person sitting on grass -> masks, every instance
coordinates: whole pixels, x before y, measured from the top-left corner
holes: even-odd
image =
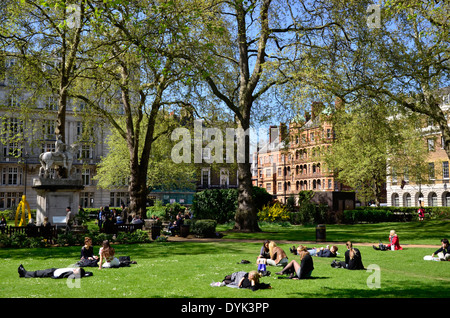
[[[18,268],[19,277],[24,278],[52,278],[56,279],[67,278],[81,278],[89,276],[92,276],[92,272],[87,272],[82,268],[51,268],[42,270],[30,271],[25,270],[22,263]]]
[[[441,241],[442,246],[431,255],[432,259],[435,255],[438,255],[438,258],[442,261],[450,261],[450,247],[448,239],[443,238]]]
[[[105,268],[118,267],[120,266],[120,261],[115,256],[115,252],[114,248],[110,246],[110,244],[108,240],[104,240],[106,241],[103,241],[103,245],[99,252],[100,256],[100,259],[98,263],[99,265],[99,269]],[[104,265],[103,261],[105,261]]]
[[[334,260],[331,265],[331,266],[337,268],[343,268],[351,270],[365,270],[364,266],[362,262],[362,258],[359,249],[355,248],[353,248],[352,244],[349,240],[346,244],[347,248],[347,250],[345,253],[345,261],[336,262],[338,261]]]
[[[390,233],[389,238],[389,242],[391,242],[387,245],[383,245],[380,241],[379,247],[377,247],[373,245],[373,248],[376,250],[383,250],[381,251],[390,250],[402,250],[404,249],[400,246],[399,241],[398,235],[396,234],[395,230],[391,230]]]
[[[301,279],[310,278],[313,270],[314,270],[313,260],[310,254],[305,246],[299,245],[297,249],[297,253],[300,257],[300,265],[297,261],[293,260],[287,265],[279,272],[275,274],[282,275],[290,273],[290,278],[297,279]]]
[[[276,266],[286,266],[288,263],[288,258],[285,252],[282,248],[278,247],[275,242],[271,241],[269,244],[269,254],[270,258],[267,259],[266,262],[267,265]]]

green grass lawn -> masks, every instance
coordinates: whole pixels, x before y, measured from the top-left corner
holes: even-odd
[[[253,292],[249,290],[238,290],[227,287],[210,287],[212,281],[221,281],[226,275],[236,271],[249,271],[257,268],[254,261],[259,252],[261,243],[231,242],[175,242],[123,245],[115,245],[118,256],[127,255],[138,262],[130,267],[115,269],[88,268],[95,274],[78,282],[66,280],[18,278],[17,267],[22,263],[27,270],[34,270],[55,267],[68,267],[79,259],[80,246],[27,249],[0,249],[1,268],[0,275],[0,297],[5,298],[190,298],[422,298],[437,298],[448,297],[450,290],[450,262],[423,261],[423,255],[429,255],[439,247],[439,242],[449,228],[449,221],[432,221],[425,223],[405,223],[343,226],[327,224],[327,240],[341,242],[351,239],[361,251],[365,268],[376,266],[380,271],[353,271],[331,268],[332,259],[314,257],[314,279],[300,280],[278,279],[276,273],[280,268],[268,267],[273,275],[265,277],[261,280],[272,285],[272,289]],[[292,244],[278,244],[287,251],[297,241],[314,240],[315,228],[298,226],[283,227],[264,224],[262,233],[241,233],[227,232],[225,238],[248,238],[282,240],[293,240]],[[385,240],[391,226],[398,230],[404,251],[376,251],[370,246],[358,246],[358,242]],[[408,247],[408,244],[434,244],[436,248],[426,248]],[[346,245],[338,244],[340,254],[337,259],[342,260]],[[238,264],[242,259],[250,260],[252,264]],[[379,289],[370,287],[379,281]],[[288,252],[289,259],[299,259]],[[378,273],[379,280],[374,280]],[[93,250],[98,251],[98,246]]]

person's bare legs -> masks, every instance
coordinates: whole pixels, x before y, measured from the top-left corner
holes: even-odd
[[[300,267],[300,266],[297,261],[293,260],[289,263],[289,264],[284,267],[281,272],[277,272],[276,274],[278,275],[282,275],[289,271],[293,268],[295,273],[297,272]]]

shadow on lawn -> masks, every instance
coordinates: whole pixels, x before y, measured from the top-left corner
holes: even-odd
[[[327,287],[323,287],[316,293],[311,293],[299,291],[300,292],[290,292],[286,293],[286,297],[294,297],[315,298],[319,297],[338,298],[414,298],[443,298],[448,296],[450,291],[450,285],[442,283],[439,288],[435,286],[425,286],[422,284],[412,282],[408,284],[403,282],[401,288],[397,286],[393,287],[385,286],[381,283],[381,288],[354,289],[348,289]]]

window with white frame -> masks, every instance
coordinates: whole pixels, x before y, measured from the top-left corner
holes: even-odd
[[[229,184],[229,173],[228,169],[224,168],[221,168],[220,171],[220,186],[225,186],[226,188]]]
[[[430,163],[428,164],[429,176],[429,180],[435,180],[435,167],[434,163]]]
[[[443,167],[443,179],[449,179],[449,162],[447,161],[445,161],[442,163]]]
[[[81,192],[80,195],[80,200],[79,205],[84,208],[94,208],[94,192]]]
[[[431,138],[427,139],[428,152],[429,150],[430,152],[435,150],[435,140],[432,138]]]
[[[91,183],[91,174],[90,169],[82,169],[82,179],[83,185],[90,185]]]
[[[81,148],[79,151],[78,155],[78,159],[92,159],[93,157],[93,150],[91,145],[87,144],[82,144]]]
[[[201,172],[201,185],[205,187],[209,186],[210,184],[210,169],[208,168],[203,168]]]
[[[16,207],[19,203],[23,194],[22,192],[0,192],[0,209]]]
[[[2,170],[2,185],[21,185],[22,183],[22,168],[16,167],[4,167]]]
[[[56,140],[55,129],[55,122],[52,120],[45,120],[43,124],[43,139],[46,140]]]

